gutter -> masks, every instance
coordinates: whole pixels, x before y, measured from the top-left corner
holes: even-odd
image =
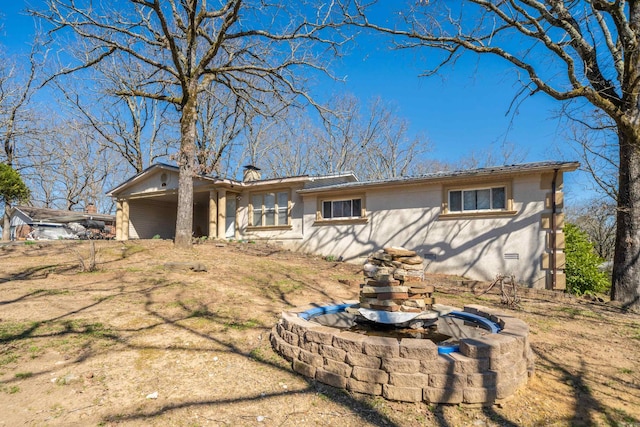
[[[556,257],[557,253],[556,244],[556,227],[555,218],[557,210],[556,197],[556,192],[558,169],[554,169],[554,173],[552,181],[551,204],[551,217],[550,221],[551,231],[550,239],[551,253],[550,266],[552,277],[552,290],[556,290],[557,280],[557,272]]]

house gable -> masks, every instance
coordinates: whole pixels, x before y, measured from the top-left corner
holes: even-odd
[[[114,197],[129,197],[134,195],[143,194],[150,195],[154,193],[164,193],[177,190],[178,186],[178,168],[173,166],[162,164],[155,164],[134,176],[108,192],[107,195]]]

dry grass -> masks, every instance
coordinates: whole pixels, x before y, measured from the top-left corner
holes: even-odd
[[[89,244],[81,242],[23,243],[0,247],[0,425],[279,425],[291,426],[308,425],[442,425],[639,425],[640,415],[640,316],[621,313],[614,307],[577,301],[562,303],[524,298],[517,316],[530,323],[532,346],[538,357],[537,376],[504,407],[478,408],[388,402],[378,397],[354,395],[300,377],[269,347],[268,334],[282,310],[311,303],[324,303],[357,297],[357,284],[359,267],[291,253],[277,248],[256,244],[198,245],[189,251],[175,251],[169,241],[96,242],[96,272],[81,272],[78,260],[91,258]],[[460,306],[471,302],[500,307],[497,297],[486,295],[479,299],[461,289],[438,286],[437,302]],[[203,262],[208,272],[164,269],[165,262]],[[158,399],[146,399],[152,392],[158,392]]]

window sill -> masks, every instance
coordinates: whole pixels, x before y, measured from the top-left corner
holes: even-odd
[[[318,220],[314,221],[313,226],[334,225],[343,225],[360,224],[364,224],[368,223],[368,218],[353,218],[351,219],[326,219]]]
[[[444,213],[439,215],[438,220],[447,220],[468,219],[491,218],[510,217],[514,216],[519,212],[515,211],[489,211],[485,212],[480,212]]]
[[[290,230],[292,229],[292,225],[278,225],[276,226],[249,226],[247,227],[247,231],[263,231],[282,230]]]

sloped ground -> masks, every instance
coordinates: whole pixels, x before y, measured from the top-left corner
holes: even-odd
[[[220,247],[212,243],[197,245],[191,251],[174,251],[171,242],[153,240],[130,242],[96,242],[98,272],[81,272],[78,265],[89,262],[88,242],[19,243],[0,247],[0,425],[52,425],[299,426],[305,425],[392,426],[640,425],[640,316],[622,313],[612,305],[573,300],[566,302],[529,298],[522,301],[523,310],[510,311],[530,324],[532,345],[537,357],[537,375],[502,407],[430,406],[423,404],[404,404],[349,393],[309,381],[293,373],[288,364],[270,349],[268,336],[281,311],[291,307],[357,298],[360,267],[296,254],[270,246],[236,243]],[[436,302],[458,306],[473,302],[501,308],[496,296],[475,297],[464,289],[446,285],[437,287]],[[163,266],[169,262],[198,262],[207,267],[207,273]]]

